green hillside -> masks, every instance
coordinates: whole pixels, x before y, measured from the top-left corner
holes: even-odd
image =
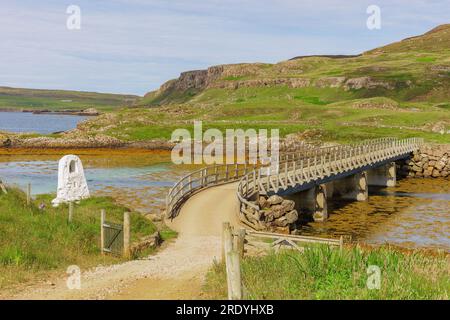
[[[18,88],[0,87],[0,109],[23,110],[40,110],[44,109],[53,110],[82,110],[92,108],[104,111],[109,111],[121,106],[131,105],[136,102],[139,97],[131,95],[110,94],[90,92],[69,91],[61,90],[50,90],[28,89]]]
[[[274,64],[260,63],[213,66],[205,70],[183,72],[178,79],[171,80],[162,85],[159,90],[148,93],[131,108],[127,108],[102,116],[81,125],[77,136],[94,136],[99,133],[127,141],[144,140],[159,138],[168,139],[175,128],[192,128],[193,120],[202,120],[205,128],[279,128],[282,135],[297,133],[306,139],[347,142],[369,138],[388,136],[404,137],[419,136],[429,141],[450,142],[450,24],[438,27],[420,36],[407,39],[354,56],[320,56],[300,57]]]

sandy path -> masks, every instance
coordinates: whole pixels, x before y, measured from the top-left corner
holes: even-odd
[[[69,290],[66,285],[66,279],[61,279],[53,284],[36,288],[32,287],[12,298],[21,299],[193,299],[201,297],[201,287],[206,273],[215,259],[220,259],[221,237],[222,222],[229,221],[233,224],[237,224],[237,214],[236,183],[205,189],[189,199],[182,208],[179,217],[168,223],[170,227],[179,232],[179,237],[158,253],[145,259],[131,261],[121,264],[93,269],[82,273],[81,284],[81,289]]]

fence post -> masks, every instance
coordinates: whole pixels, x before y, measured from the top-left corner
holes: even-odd
[[[31,203],[31,183],[28,183],[27,186],[26,199],[28,207]]]
[[[1,179],[0,182],[0,188],[4,194],[8,194],[6,187],[2,181]]]
[[[241,259],[244,255],[244,247],[246,231],[244,228],[240,228],[239,230],[238,228],[236,239],[236,249]]]
[[[242,285],[241,281],[240,258],[239,254],[236,250],[232,250],[227,253],[226,257],[227,262],[226,264],[228,283],[229,283],[228,292],[228,300],[241,300],[243,297]]]
[[[231,300],[238,300],[242,299],[242,285],[241,280],[240,261],[240,257],[238,251],[233,248],[233,237],[231,225],[228,221],[223,224],[223,244],[227,277],[228,299]]]
[[[341,234],[339,241],[339,243],[340,251],[344,250],[343,249],[343,236]]]
[[[222,234],[222,261],[225,262],[225,259],[227,250],[232,247],[232,242],[230,245],[230,241],[232,241],[231,228],[231,226],[229,222],[225,222],[223,223]]]
[[[124,251],[123,253],[125,258],[129,258],[130,256],[130,216],[129,212],[124,212],[123,232],[124,239],[123,243],[123,247]]]
[[[69,207],[68,222],[71,223],[73,218],[73,214],[74,206],[72,201],[70,202],[69,203]]]
[[[100,224],[101,227],[100,240],[101,254],[104,255],[104,247],[105,241],[104,226],[106,217],[106,213],[104,209],[101,209],[101,213]]]

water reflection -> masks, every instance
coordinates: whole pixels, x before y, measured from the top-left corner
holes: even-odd
[[[353,240],[379,244],[384,243],[389,243],[409,247],[415,246],[441,248],[450,252],[450,184],[448,180],[442,179],[419,179],[413,180],[408,179],[399,181],[395,188],[383,189],[370,189],[369,200],[365,202],[354,202],[330,201],[328,207],[331,214],[329,220],[324,223],[310,223],[303,228],[304,234],[327,236],[350,236]]]

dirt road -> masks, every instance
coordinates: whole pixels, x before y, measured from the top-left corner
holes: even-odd
[[[201,298],[201,289],[204,277],[215,259],[220,259],[221,237],[222,222],[229,221],[234,225],[238,224],[237,215],[236,183],[233,183],[204,190],[190,198],[182,208],[178,217],[167,224],[179,233],[178,238],[158,253],[145,259],[131,261],[121,264],[104,267],[100,267],[82,273],[81,284],[81,289],[68,290],[66,283],[66,278],[62,278],[52,284],[37,287],[31,287],[12,298],[19,299],[190,299]]]

